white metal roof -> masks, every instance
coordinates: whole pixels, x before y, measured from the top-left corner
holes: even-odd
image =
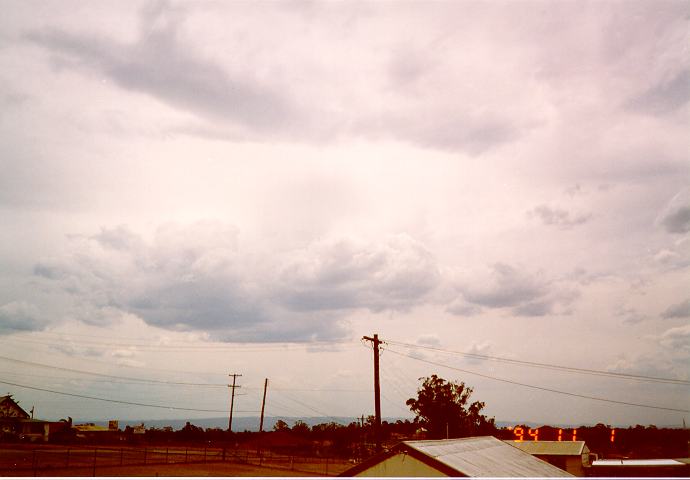
[[[505,442],[533,455],[581,455],[585,450],[585,441],[522,441],[508,440]]]
[[[412,448],[468,476],[479,477],[571,477],[572,475],[521,450],[491,436],[458,439],[419,441],[407,441],[403,442],[407,447]]]
[[[602,460],[596,460],[591,464],[594,466],[649,466],[671,466],[684,465],[684,463],[673,459],[604,459]]]

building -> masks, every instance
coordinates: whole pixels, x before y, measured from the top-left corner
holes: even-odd
[[[51,434],[68,430],[71,425],[71,421],[52,422],[44,420],[34,419],[9,395],[0,396],[0,440],[6,440],[15,441],[19,440],[30,441],[48,441]]]
[[[29,414],[17,404],[10,394],[0,397],[0,438],[10,440],[17,440],[21,439],[30,440],[39,440],[47,441],[49,432],[49,422],[37,420],[33,420]]]
[[[590,476],[607,477],[690,477],[690,459],[608,459],[597,460],[593,461]]]
[[[379,454],[343,472],[340,476],[386,477],[439,477],[443,476],[464,477],[572,477],[572,475],[509,444],[490,436],[443,440],[405,441],[398,444],[389,451]]]
[[[576,476],[585,476],[586,470],[591,466],[590,451],[583,441],[514,441],[506,441],[506,442],[530,454],[570,473]]]

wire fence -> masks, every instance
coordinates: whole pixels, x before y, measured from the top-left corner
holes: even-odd
[[[73,470],[78,471],[83,475],[97,476],[99,468],[107,468],[110,473],[113,467],[122,467],[175,464],[230,463],[252,465],[262,467],[284,469],[327,476],[336,475],[352,465],[340,458],[318,457],[278,454],[269,451],[241,450],[222,448],[158,447],[133,448],[129,447],[118,448],[106,447],[41,448],[31,449],[0,446],[0,475],[6,476],[21,475],[37,476]]]

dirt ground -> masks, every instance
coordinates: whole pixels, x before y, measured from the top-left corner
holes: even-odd
[[[219,462],[220,463],[192,464],[178,464],[113,467],[97,467],[96,476],[101,477],[153,477],[158,476],[179,477],[229,477],[233,476],[240,477],[298,477],[323,476],[323,474],[311,473],[271,467]],[[71,477],[86,476],[93,476],[93,471],[89,468],[75,468],[71,469],[49,469],[37,472],[35,476],[67,476]],[[34,476],[32,471],[14,471],[11,476]]]

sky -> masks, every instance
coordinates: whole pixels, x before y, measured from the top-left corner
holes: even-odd
[[[411,417],[404,401],[414,395],[422,377],[433,374],[471,386],[485,413],[498,419],[556,424],[679,425],[690,420],[690,167],[688,152],[690,109],[689,1],[307,1],[55,2],[1,0],[0,43],[0,387],[41,418],[124,419],[197,418],[228,415],[230,373],[239,373],[235,414],[258,415],[265,378],[269,379],[266,412],[277,417],[373,415],[373,351],[362,336],[381,336],[382,416]],[[588,373],[499,361],[495,358],[593,370]]]

